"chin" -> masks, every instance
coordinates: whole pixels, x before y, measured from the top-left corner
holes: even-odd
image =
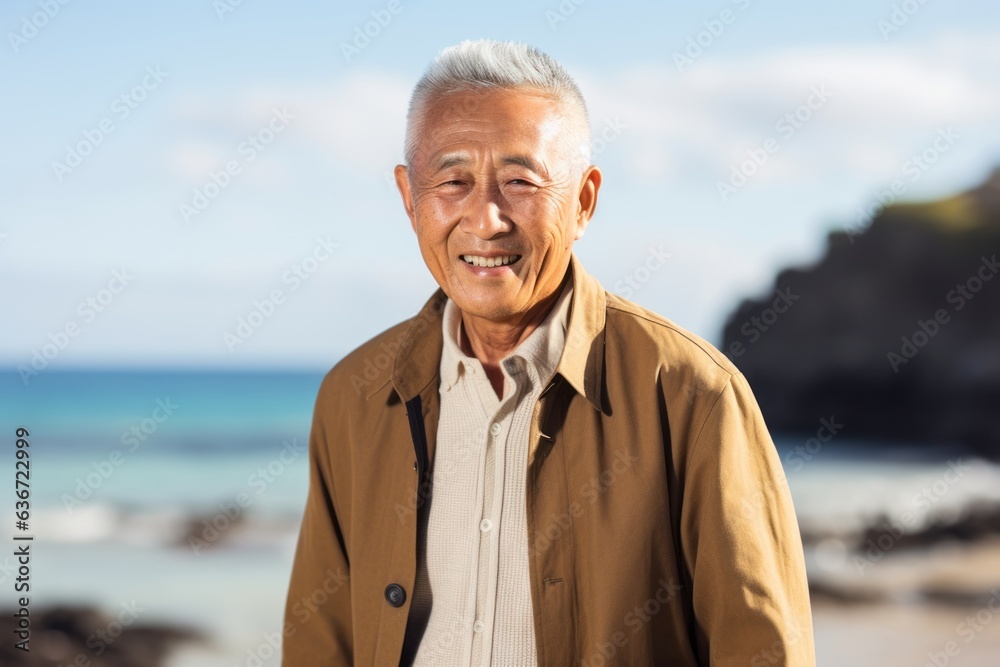
[[[464,291],[460,296],[451,298],[463,313],[488,320],[503,319],[517,312],[513,302],[507,299],[497,299],[496,294],[484,291],[474,296]]]

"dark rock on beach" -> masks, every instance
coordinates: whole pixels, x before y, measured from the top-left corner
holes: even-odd
[[[196,629],[151,622],[133,618],[134,622],[122,623],[117,616],[110,616],[92,607],[59,606],[41,610],[31,610],[29,653],[15,648],[12,632],[6,633],[8,638],[0,646],[0,665],[7,667],[51,667],[57,665],[86,665],[90,667],[159,667],[165,664],[165,657],[179,642],[206,641],[204,635]],[[0,611],[6,619],[14,619],[15,610]]]
[[[780,271],[768,295],[741,303],[726,322],[722,349],[747,376],[772,431],[815,436],[821,418],[836,418],[849,438],[948,445],[961,444],[991,459],[1000,459],[1000,210],[1000,173],[998,169],[982,187],[945,199],[926,203],[896,203],[885,195],[886,208],[874,201],[872,219],[863,216],[829,235],[825,255],[812,267]]]

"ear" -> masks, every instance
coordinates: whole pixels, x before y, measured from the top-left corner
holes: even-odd
[[[404,208],[410,220],[412,229],[416,232],[416,224],[411,186],[409,180],[407,167],[399,163],[394,170],[394,177],[403,202]]]
[[[583,236],[596,208],[598,194],[602,181],[602,174],[598,167],[592,165],[584,172],[581,182],[578,197],[577,229],[575,239],[576,241]]]

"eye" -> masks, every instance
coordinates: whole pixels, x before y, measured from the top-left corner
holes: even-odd
[[[524,186],[531,186],[534,184],[524,179],[513,179],[507,182],[511,185]]]

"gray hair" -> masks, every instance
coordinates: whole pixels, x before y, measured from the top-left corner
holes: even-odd
[[[585,166],[590,162],[590,130],[586,103],[577,85],[564,68],[550,56],[531,46],[518,42],[482,39],[478,40],[466,40],[443,50],[428,68],[416,85],[411,96],[408,110],[404,152],[407,166],[411,167],[417,154],[419,137],[424,111],[431,101],[451,93],[487,89],[529,89],[549,95],[561,103],[573,119],[575,134],[572,142],[578,145],[579,151],[575,156]]]

